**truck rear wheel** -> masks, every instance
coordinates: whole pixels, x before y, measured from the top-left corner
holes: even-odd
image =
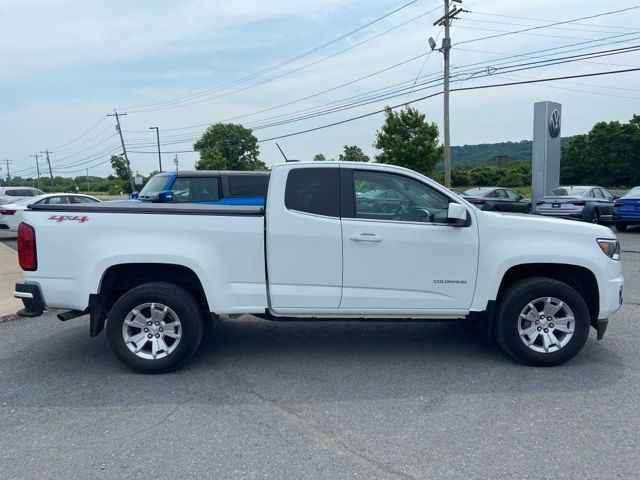
[[[582,296],[575,289],[564,283],[547,277],[533,277],[515,282],[501,294],[497,311],[495,336],[500,346],[514,359],[525,364],[537,366],[553,366],[561,364],[572,358],[582,349],[589,335],[590,321],[589,310]]]
[[[162,282],[152,282],[136,287],[126,293],[116,301],[108,316],[106,330],[109,346],[118,360],[131,369],[146,373],[157,373],[169,371],[178,367],[184,363],[195,353],[201,341],[203,333],[203,318],[199,306],[191,294],[174,284]]]

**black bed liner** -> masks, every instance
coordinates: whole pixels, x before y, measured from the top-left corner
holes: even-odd
[[[40,211],[66,213],[104,213],[137,214],[194,215],[215,215],[238,216],[264,216],[264,206],[222,205],[206,205],[200,204],[142,203],[108,202],[94,204],[56,205],[30,205],[28,208],[33,211]]]

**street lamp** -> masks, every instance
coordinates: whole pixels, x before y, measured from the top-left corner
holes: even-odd
[[[156,127],[149,127],[149,129],[154,129],[156,130],[157,142],[158,155],[159,163],[159,169],[162,174],[161,150],[160,152],[159,128],[160,127],[154,126]]]

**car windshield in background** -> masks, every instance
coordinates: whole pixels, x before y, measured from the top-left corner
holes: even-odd
[[[162,191],[163,191],[168,179],[167,175],[158,175],[151,178],[143,188],[140,192],[139,196],[148,196],[155,195]]]
[[[582,196],[586,192],[587,188],[585,187],[560,187],[555,189],[551,192],[546,194],[545,196]]]
[[[624,195],[625,197],[630,196],[628,197],[635,196],[640,196],[640,187],[634,187],[626,193]]]
[[[19,200],[12,202],[12,204],[21,205],[25,205],[33,203],[38,200],[36,199],[38,198],[29,197],[31,198],[27,198]]]
[[[464,192],[465,195],[476,196],[483,196],[495,189],[491,188],[485,188],[479,187],[477,188],[473,188],[469,189]]]

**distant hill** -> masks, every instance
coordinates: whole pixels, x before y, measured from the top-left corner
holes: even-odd
[[[532,153],[532,141],[528,140],[524,140],[519,142],[510,142],[492,143],[472,145],[456,146],[451,147],[452,166],[471,168],[480,165],[491,165],[493,161],[493,156],[504,155],[508,155],[511,161],[531,161]],[[564,145],[571,137],[563,137],[561,140]]]

